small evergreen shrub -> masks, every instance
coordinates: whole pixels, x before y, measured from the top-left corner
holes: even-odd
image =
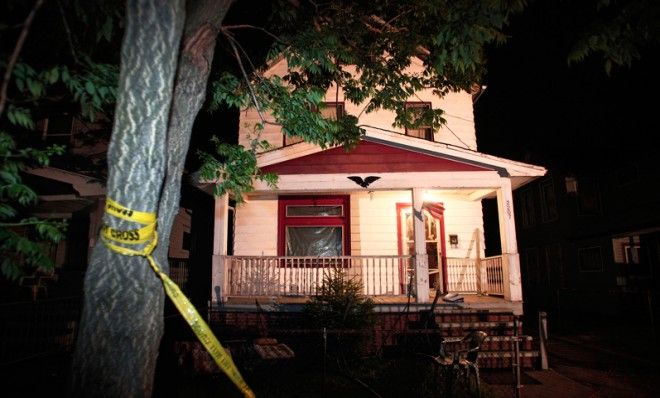
[[[356,277],[348,277],[347,273],[341,268],[334,268],[324,275],[323,284],[320,289],[320,294],[311,298],[304,308],[305,313],[309,316],[315,327],[336,330],[363,330],[373,326],[375,320],[374,315],[374,304],[373,300],[362,295],[363,285]]]
[[[373,326],[375,322],[374,304],[373,300],[362,295],[363,286],[360,280],[354,277],[349,277],[343,268],[335,268],[328,271],[324,278],[323,284],[320,290],[320,294],[311,298],[304,308],[304,312],[308,315],[313,326],[319,329],[326,328],[328,332],[325,351],[327,355],[346,358],[360,356],[367,350],[366,344],[372,336],[368,332]]]

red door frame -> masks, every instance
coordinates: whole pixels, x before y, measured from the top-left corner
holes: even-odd
[[[440,234],[439,238],[442,255],[441,256],[441,264],[443,291],[446,292],[448,283],[447,276],[446,246],[445,239],[444,212],[444,206],[441,202],[437,202],[432,205],[440,206],[442,212],[440,217],[434,217],[439,220],[440,230]],[[400,203],[396,203],[397,234],[397,243],[399,255],[403,255],[402,238],[401,211],[407,208],[413,208],[411,203]],[[400,269],[400,275],[402,276],[406,274]]]

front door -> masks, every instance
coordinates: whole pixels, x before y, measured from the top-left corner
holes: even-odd
[[[446,291],[446,282],[440,279],[440,269],[443,269],[442,275],[446,275],[446,259],[444,243],[444,222],[443,209],[441,205],[436,203],[430,204],[425,203],[423,210],[423,217],[425,228],[425,233],[426,251],[428,256],[429,272],[429,288],[435,288],[442,287],[442,291]],[[397,213],[398,217],[397,221],[399,242],[398,241],[400,255],[414,255],[414,232],[412,210],[411,204],[397,203]]]

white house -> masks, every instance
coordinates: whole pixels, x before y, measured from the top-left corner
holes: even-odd
[[[276,172],[279,176],[277,190],[257,181],[246,201],[234,208],[233,255],[227,256],[229,200],[227,195],[216,199],[212,297],[224,301],[240,297],[311,295],[316,293],[329,267],[341,267],[349,275],[363,281],[364,293],[387,303],[412,294],[418,303],[429,303],[436,291],[499,296],[505,301],[518,306],[522,300],[519,259],[516,238],[512,191],[546,173],[544,168],[478,152],[473,115],[473,96],[467,92],[451,93],[440,99],[429,90],[418,92],[406,106],[440,108],[445,111],[446,125],[434,132],[430,128],[400,129],[392,127],[394,115],[392,111],[361,112],[365,105],[345,101],[342,90],[331,87],[326,96],[326,107],[320,111],[330,118],[345,112],[359,116],[359,124],[367,133],[351,153],[340,147],[326,149],[284,136],[277,126],[267,125],[261,135],[273,148],[258,155],[258,165],[265,171]],[[484,258],[484,226],[481,201],[486,198],[497,198],[502,247],[500,256]],[[240,144],[248,145],[253,125],[261,120],[255,109],[244,109],[240,116]],[[283,74],[287,63],[282,60],[269,67],[268,74]],[[414,62],[412,68],[422,66]]]

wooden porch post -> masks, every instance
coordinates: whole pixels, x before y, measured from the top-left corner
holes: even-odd
[[[226,301],[229,292],[228,291],[229,284],[226,260],[228,235],[228,210],[229,206],[227,193],[215,199],[214,222],[213,256],[212,261],[212,288],[211,295],[212,301],[218,303]]]
[[[519,254],[518,255],[513,204],[513,199],[510,179],[504,177],[500,179],[501,185],[497,192],[498,213],[502,252],[502,262],[504,282],[503,285],[503,291],[505,299],[512,301],[522,301],[522,293]]]
[[[483,275],[481,263],[482,256],[481,243],[482,232],[477,228],[474,235],[475,236],[476,248],[475,271],[476,280],[477,293],[481,294],[486,293],[484,288],[484,284],[481,282],[484,280]]]
[[[415,248],[415,271],[416,293],[418,303],[425,303],[429,302],[429,294],[428,255],[426,251],[426,236],[422,210],[423,206],[423,190],[420,188],[412,188],[413,215],[413,224]]]

